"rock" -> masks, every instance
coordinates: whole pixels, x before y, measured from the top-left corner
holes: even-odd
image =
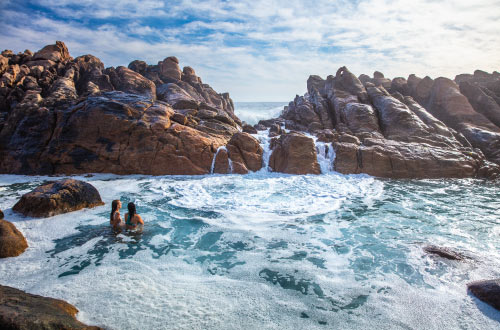
[[[258,131],[264,131],[268,128],[265,125],[261,124],[258,124],[254,125],[254,128]]]
[[[249,171],[256,172],[262,168],[262,160],[263,150],[258,140],[249,134],[243,132],[239,132],[234,134],[226,146],[227,152],[232,164],[232,173],[241,174],[245,174]]]
[[[272,171],[293,174],[320,174],[321,172],[319,164],[317,160],[316,148],[313,139],[299,133],[285,133],[273,141],[272,152],[269,162],[269,165]]]
[[[469,291],[471,292],[478,298],[482,301],[490,305],[500,311],[500,279],[494,279],[492,280],[487,280],[472,282],[467,285]]]
[[[1,221],[4,217],[4,214],[2,210],[0,210],[0,219]]]
[[[162,61],[158,62],[159,72],[160,78],[164,81],[168,81],[168,82],[172,81],[181,80],[181,76],[182,74],[179,66],[179,62],[177,58],[172,56],[173,57],[168,57],[166,58]]]
[[[97,330],[102,328],[94,327],[90,327],[78,321],[75,316],[79,312],[74,306],[62,300],[30,294],[14,288],[0,285],[0,328],[5,329],[44,329],[48,330],[57,329],[76,329]]]
[[[26,216],[37,217],[48,217],[78,210],[85,208],[89,208],[104,205],[98,191],[90,184],[85,182],[72,179],[66,179],[48,183],[40,186],[34,190],[22,196],[20,200],[14,205],[13,210]]]
[[[193,97],[187,92],[176,84],[174,83],[170,83],[168,84],[164,84],[157,87],[157,93],[158,99],[164,101],[168,103],[177,109],[198,109],[200,102]]]
[[[251,134],[257,134],[258,132],[256,128],[248,124],[244,124],[242,127],[243,132]]]
[[[48,45],[43,48],[34,54],[32,60],[49,60],[55,62],[65,61],[70,59],[70,55],[68,50],[65,44],[60,41],[56,41],[56,44],[52,45]]]
[[[18,256],[24,252],[28,246],[27,242],[25,238],[22,234],[11,222],[4,220],[0,220],[0,258],[5,258]]]
[[[146,75],[147,70],[148,66],[146,62],[138,60],[135,60],[130,63],[129,62],[128,68],[144,76]]]
[[[407,96],[410,94],[408,84],[406,79],[401,77],[397,77],[392,80],[390,89],[392,93],[397,92],[401,93],[402,95]]]
[[[486,117],[480,113],[476,112],[465,96],[461,94],[457,85],[449,79],[445,78],[437,78],[433,85],[427,110],[443,122],[448,126],[463,134],[466,138],[475,148],[479,148],[488,159],[500,165],[500,128],[495,125]]]
[[[274,124],[270,127],[269,132],[269,136],[276,136],[281,134],[282,133],[281,126],[278,124]]]
[[[231,160],[229,159],[226,147],[220,147],[217,152],[215,156],[214,163],[213,173],[222,174],[227,174],[232,173],[232,163],[230,167],[230,162]]]
[[[364,145],[359,146],[352,143],[334,143],[336,157],[334,165],[335,171],[345,174],[353,174],[364,173],[378,177],[395,178],[441,178],[445,177],[454,178],[460,178],[475,177],[482,161],[474,159],[481,157],[471,152],[469,156],[457,150],[429,146],[424,144],[399,142],[377,139],[366,139]]]
[[[479,85],[472,84],[468,82],[462,82],[459,86],[461,93],[466,96],[468,100],[473,107],[476,112],[482,114],[498,127],[500,127],[500,104],[497,103],[494,98],[488,95],[483,91]]]
[[[453,250],[449,248],[436,246],[434,245],[428,245],[423,248],[424,252],[431,254],[439,256],[446,259],[452,260],[456,260],[461,261],[465,259],[465,256],[460,253]]]
[[[156,87],[154,83],[136,72],[122,66],[120,66],[115,69],[109,69],[106,71],[110,78],[110,80],[115,89],[121,91],[128,93],[142,95],[153,100],[157,99],[156,98]]]

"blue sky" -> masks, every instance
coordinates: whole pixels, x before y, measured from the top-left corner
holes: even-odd
[[[477,69],[489,71],[500,70],[500,0],[422,0],[404,1],[400,0],[278,1],[245,0],[239,1],[207,0],[150,1],[124,0],[120,1],[98,0],[38,0],[28,1],[0,0],[0,48],[21,51],[27,48],[34,51],[57,40],[65,41],[73,57],[89,53],[99,57],[106,66],[128,65],[132,60],[141,59],[153,65],[167,56],[178,56],[181,66],[191,65],[203,80],[220,92],[228,91],[235,101],[289,101],[306,90],[306,79],[311,73],[325,77],[344,65],[357,75],[379,70],[389,77],[401,76],[406,77],[410,74],[453,77],[457,74],[471,72]]]

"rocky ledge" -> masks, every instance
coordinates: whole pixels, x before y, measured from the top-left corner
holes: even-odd
[[[298,96],[286,107],[278,118],[260,121],[254,128],[261,129],[269,128],[273,137],[279,134],[279,126],[288,130],[306,132],[317,137],[318,141],[331,144],[335,153],[334,170],[345,174],[364,173],[380,177],[401,178],[438,178],[449,177],[464,178],[468,177],[497,178],[500,173],[500,85],[500,73],[489,74],[478,70],[472,75],[458,75],[454,81],[442,77],[434,80],[428,77],[422,79],[410,74],[408,79],[399,77],[389,80],[381,72],[375,72],[373,78],[366,75],[356,76],[343,66],[333,75],[328,76],[326,80],[318,76],[310,76],[307,82],[307,93],[303,96]],[[312,159],[308,173],[316,173]]]
[[[345,66],[326,79],[312,75],[307,82],[307,94],[297,97],[285,108],[280,117],[262,121],[254,127],[241,122],[235,114],[233,102],[227,93],[218,93],[202,81],[191,67],[180,68],[178,58],[168,57],[153,66],[137,59],[125,67],[106,67],[92,54],[72,58],[65,44],[59,41],[34,53],[28,50],[17,54],[5,49],[0,56],[0,173],[25,174],[71,174],[101,172],[121,174],[188,175],[215,173],[248,173],[266,166],[268,170],[296,174],[319,174],[325,167],[317,158],[328,159],[330,168],[345,174],[360,173],[393,178],[423,178],[466,177],[497,178],[500,172],[500,73],[477,72],[457,76],[454,81],[446,78],[415,77],[387,79],[379,72],[375,72],[373,78],[366,75],[355,77]],[[253,134],[267,129],[272,141],[263,141],[273,150],[264,150]]]
[[[102,328],[92,326],[88,326],[78,321],[74,316],[79,312],[74,306],[62,300],[50,298],[29,294],[17,289],[0,285],[0,329],[42,329],[46,330],[57,329],[76,329],[97,330]]]

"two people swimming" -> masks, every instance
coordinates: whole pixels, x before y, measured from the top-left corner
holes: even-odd
[[[127,204],[128,211],[125,215],[125,221],[123,221],[120,215],[120,210],[122,206],[121,202],[118,200],[112,200],[112,208],[110,216],[110,222],[111,226],[115,229],[119,229],[124,228],[128,230],[133,230],[137,228],[141,225],[144,225],[144,222],[141,216],[137,214],[135,204],[131,202]]]

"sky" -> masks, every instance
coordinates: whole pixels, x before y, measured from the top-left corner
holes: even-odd
[[[308,75],[315,74],[325,77],[344,65],[356,75],[364,73],[371,76],[375,70],[383,72],[386,77],[407,76],[412,73],[433,78],[444,76],[452,78],[458,73],[472,73],[476,68],[488,71],[500,70],[500,0],[347,0],[283,1],[243,0],[239,1],[217,0],[179,0],[175,1],[129,0],[114,1],[106,0],[0,0],[0,48],[17,52],[26,49],[35,51],[58,40],[64,41],[73,57],[85,54],[92,54],[100,58],[106,66],[126,65],[136,59],[144,60],[149,64],[154,64],[168,56],[177,56],[181,66],[191,66],[201,78],[218,92],[229,92],[234,101],[290,101],[298,94],[305,94]]]

